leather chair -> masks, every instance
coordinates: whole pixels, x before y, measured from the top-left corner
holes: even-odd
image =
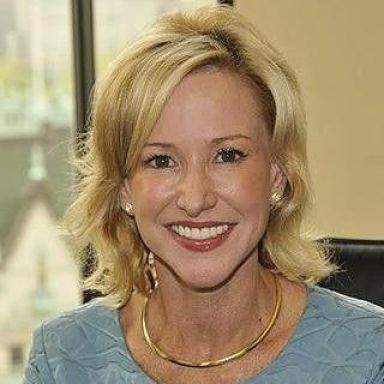
[[[331,289],[350,296],[369,301],[380,306],[384,307],[384,241],[359,240],[339,239],[326,239],[325,242],[331,248],[331,252],[334,262],[340,267],[340,271],[330,278],[320,283],[321,286]]]

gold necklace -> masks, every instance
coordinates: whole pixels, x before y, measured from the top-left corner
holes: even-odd
[[[178,359],[167,354],[154,343],[150,338],[146,323],[146,315],[147,311],[148,297],[145,298],[142,314],[142,328],[145,340],[148,345],[157,355],[163,359],[182,366],[191,367],[208,367],[219,366],[240,358],[253,349],[266,337],[275,323],[281,308],[282,297],[280,284],[278,283],[276,275],[274,275],[275,291],[276,298],[274,310],[266,327],[250,344],[236,352],[216,360],[198,361],[193,361]]]

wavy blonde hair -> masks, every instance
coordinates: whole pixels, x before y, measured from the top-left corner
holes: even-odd
[[[235,72],[248,81],[262,101],[274,158],[286,176],[287,184],[282,200],[272,210],[265,234],[259,245],[261,263],[293,281],[316,282],[328,276],[335,268],[330,262],[325,250],[318,242],[300,232],[303,216],[310,202],[308,166],[306,150],[305,115],[296,77],[281,55],[257,32],[251,23],[230,6],[213,6],[166,15],[158,19],[150,29],[126,47],[120,55],[113,61],[104,75],[96,84],[89,123],[90,131],[84,145],[84,155],[77,163],[81,178],[76,198],[67,211],[64,220],[65,227],[76,240],[80,248],[90,245],[94,254],[95,266],[83,286],[102,292],[112,306],[118,307],[126,303],[134,289],[145,293],[148,288],[146,276],[146,262],[149,251],[143,243],[134,220],[121,209],[120,192],[123,180],[134,172],[142,149],[171,93],[184,77],[194,71],[210,68]]]

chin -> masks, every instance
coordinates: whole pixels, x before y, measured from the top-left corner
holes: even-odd
[[[229,282],[238,268],[234,266],[216,265],[218,264],[211,265],[204,263],[199,263],[199,267],[196,267],[196,263],[191,269],[183,269],[178,271],[174,270],[174,273],[179,281],[184,285],[193,290],[201,292],[210,292],[219,289]]]

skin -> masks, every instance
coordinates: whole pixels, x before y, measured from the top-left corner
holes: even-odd
[[[273,310],[275,301],[273,278],[270,272],[259,265],[257,247],[267,225],[272,192],[283,191],[286,180],[278,165],[274,163],[261,106],[255,91],[236,74],[226,71],[204,71],[189,74],[174,90],[149,138],[148,143],[171,143],[173,147],[148,146],[143,150],[140,165],[130,179],[125,180],[121,193],[123,206],[126,202],[133,202],[136,222],[143,241],[154,254],[159,285],[152,295],[148,308],[148,326],[152,340],[173,356],[194,360],[216,359],[233,352],[248,344],[267,324]],[[134,294],[131,300],[122,311],[123,327],[131,351],[144,368],[162,382],[177,382],[174,377],[200,377],[200,383],[214,382],[218,375],[222,375],[222,382],[233,382],[233,367],[215,368],[199,373],[159,360],[143,342],[140,321],[143,298]],[[197,252],[185,249],[178,244],[164,225],[178,220],[232,222],[237,223],[226,242],[209,252]],[[265,361],[260,360],[260,367],[275,356],[286,342],[300,315],[304,301],[303,287],[279,277],[283,293],[296,298],[297,307],[283,308],[270,339],[266,341]],[[254,373],[257,367],[250,354],[239,362],[243,375]],[[211,140],[240,134],[249,138],[237,138],[216,143]],[[233,148],[225,155],[219,153],[224,148]],[[155,155],[163,157],[154,160]]]

